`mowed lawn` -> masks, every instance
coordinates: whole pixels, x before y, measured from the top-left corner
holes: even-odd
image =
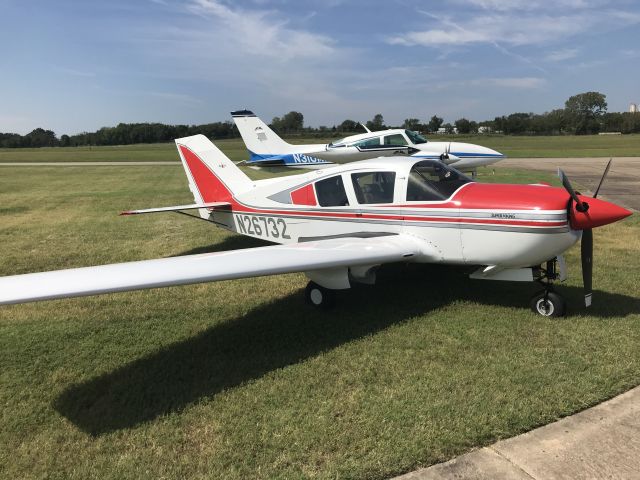
[[[377,286],[361,286],[341,294],[337,308],[329,313],[316,312],[303,304],[304,275],[298,274],[0,307],[0,478],[228,478],[384,478],[448,459],[469,449],[526,431],[599,402],[640,383],[640,221],[637,216],[595,231],[594,307],[583,309],[578,246],[569,252],[570,281],[557,288],[568,297],[571,312],[566,319],[546,319],[529,312],[528,301],[536,285],[468,280],[465,268],[393,265],[381,269]],[[118,218],[121,210],[192,202],[180,165],[136,167],[25,167],[0,169],[0,275],[254,246],[261,244],[219,230],[204,222],[170,214]],[[482,181],[549,181],[554,177],[498,168],[495,175],[480,175]]]
[[[433,141],[473,143],[495,149],[512,158],[547,157],[605,157],[640,156],[640,135],[542,136],[469,135],[433,135],[428,138]],[[57,162],[114,161],[180,161],[173,143],[147,144],[117,146],[20,149],[0,149],[0,163],[9,162]],[[213,140],[233,161],[245,160],[249,157],[241,138],[224,140]],[[327,143],[337,138],[315,138],[294,137],[286,139],[291,143],[300,144]]]

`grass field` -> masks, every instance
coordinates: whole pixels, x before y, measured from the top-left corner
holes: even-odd
[[[570,281],[559,288],[571,304],[568,318],[548,320],[531,313],[527,305],[535,285],[470,281],[464,269],[396,265],[382,268],[378,285],[356,288],[341,295],[337,309],[327,316],[303,305],[304,275],[297,274],[48,302],[0,308],[0,477],[5,478],[383,478],[447,459],[472,448],[520,433],[594,404],[640,383],[640,221],[637,216],[595,231],[594,307],[583,310],[577,247],[569,252]],[[7,168],[0,170],[0,275],[253,246],[259,244],[177,215],[115,216],[121,210],[192,202],[180,166],[134,167]],[[537,174],[498,168],[495,176],[482,176],[481,180],[522,182],[554,179]]]
[[[483,135],[470,136],[458,135],[456,136],[430,136],[431,141],[457,141],[478,144],[495,149],[513,158],[543,157],[603,157],[640,156],[640,135],[546,136],[548,137]],[[175,144],[162,144],[95,147],[20,149],[0,149],[0,162],[37,162],[98,161],[178,161]],[[233,161],[247,160],[246,149],[240,138],[229,140],[219,140],[215,142]],[[301,138],[288,139],[293,144],[329,142],[333,139]]]

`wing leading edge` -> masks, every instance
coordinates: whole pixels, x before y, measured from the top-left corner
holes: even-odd
[[[11,304],[152,288],[306,271],[310,271],[349,266],[370,265],[403,261],[419,253],[419,246],[412,238],[401,235],[391,237],[330,239],[297,244],[269,246],[247,249],[132,262],[19,275],[0,277],[0,304]]]

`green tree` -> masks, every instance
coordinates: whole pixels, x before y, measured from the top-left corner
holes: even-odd
[[[578,94],[571,97],[565,102],[565,112],[570,125],[574,133],[579,134],[597,133],[601,127],[601,118],[607,109],[606,95],[599,92],[595,92],[591,91]]]
[[[301,131],[303,128],[303,114],[299,112],[293,111],[288,112],[290,113],[285,114],[282,118],[278,117],[274,117],[271,123],[271,127],[275,130],[282,133],[288,133]]]
[[[54,132],[50,130],[45,130],[41,128],[37,128],[24,136],[23,140],[24,146],[29,147],[47,147],[56,146],[58,142]]]
[[[346,119],[348,120],[344,120],[338,127],[338,131],[339,130],[343,132],[353,132],[358,130],[358,122],[352,121],[354,120]]]
[[[416,118],[407,118],[409,119],[405,119],[402,125],[403,130],[404,129],[413,130],[419,130],[420,128],[420,120]]]
[[[373,131],[381,130],[385,128],[384,124],[383,115],[379,113],[374,116],[372,120],[369,121],[368,120],[366,124],[369,129]]]
[[[467,134],[471,132],[471,123],[468,119],[464,118],[462,118],[455,121],[455,127],[457,128],[458,132],[459,133],[463,134]]]
[[[435,115],[433,116],[432,116],[428,123],[428,131],[434,133],[436,133],[442,125],[444,121],[443,118],[442,118]]]

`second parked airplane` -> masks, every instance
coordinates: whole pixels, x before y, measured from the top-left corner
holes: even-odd
[[[295,145],[285,142],[274,131],[252,112],[248,110],[230,112],[247,147],[250,157],[246,164],[260,166],[283,166],[303,168],[319,168],[335,163],[343,163],[379,157],[404,155],[427,159],[438,159],[447,164],[454,164],[458,170],[473,171],[478,167],[489,165],[505,158],[500,152],[474,144],[455,142],[430,142],[418,133],[407,129],[394,129],[372,132],[367,129],[366,133],[346,137],[328,144],[317,144]]]

